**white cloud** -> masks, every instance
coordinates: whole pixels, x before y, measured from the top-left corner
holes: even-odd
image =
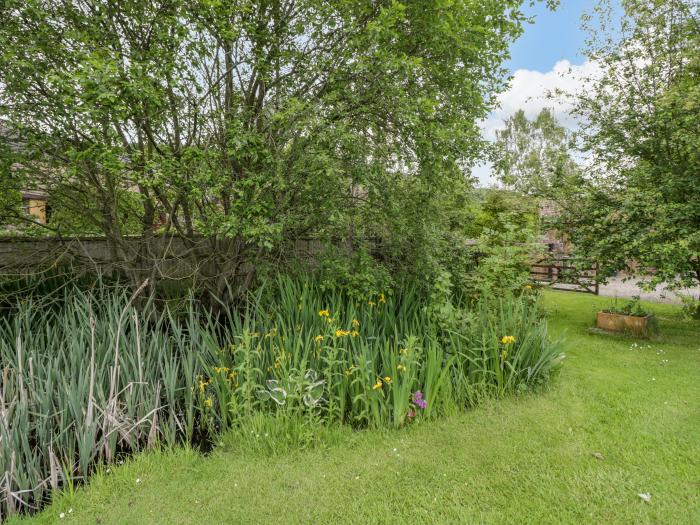
[[[556,63],[551,71],[545,72],[523,69],[515,70],[509,89],[500,95],[499,100],[500,107],[491,113],[482,124],[482,135],[489,140],[496,140],[496,130],[504,128],[504,120],[511,116],[519,109],[523,109],[528,118],[534,118],[543,108],[550,108],[560,123],[574,132],[579,124],[570,113],[572,106],[571,96],[556,95],[559,91],[570,95],[582,89],[586,78],[590,78],[598,75],[599,67],[595,62],[587,61],[580,65],[574,65],[565,59]],[[482,186],[494,185],[495,181],[491,176],[491,166],[486,164],[476,167],[472,172]]]

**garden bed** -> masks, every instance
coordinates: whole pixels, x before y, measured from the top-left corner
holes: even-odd
[[[225,434],[211,456],[203,457],[188,449],[140,454],[123,466],[101,471],[84,489],[59,495],[48,509],[27,521],[37,525],[57,523],[119,525],[150,523],[344,523],[351,516],[355,523],[697,523],[700,513],[697,487],[700,441],[687,438],[700,434],[700,421],[692,405],[700,394],[700,352],[696,351],[700,328],[697,323],[681,320],[679,307],[655,304],[653,312],[668,327],[661,341],[637,346],[622,338],[589,335],[590,311],[603,308],[605,300],[590,295],[561,292],[545,292],[545,303],[551,313],[551,332],[566,335],[565,349],[569,357],[558,380],[543,393],[508,399],[436,421],[428,421],[403,431],[349,432],[324,437],[319,449],[290,453],[276,449],[272,455],[239,444],[240,434]],[[649,493],[651,502],[640,499],[639,493]]]
[[[316,282],[279,278],[240,309],[226,307],[215,317],[191,303],[176,315],[167,308],[160,313],[138,310],[124,291],[70,292],[52,309],[24,300],[0,327],[0,360],[4,365],[0,410],[0,516],[43,506],[52,491],[89,478],[99,468],[127,454],[159,446],[196,445],[229,430],[246,437],[293,435],[295,442],[314,441],[317,428],[401,428],[473,406],[488,398],[497,398],[543,385],[561,356],[557,345],[549,340],[545,320],[534,296],[480,300],[468,306],[450,302],[436,304],[409,286],[358,299],[339,291],[322,290]]]

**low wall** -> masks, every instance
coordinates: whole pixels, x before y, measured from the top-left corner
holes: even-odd
[[[69,239],[8,237],[0,239],[0,275],[24,275],[47,270],[61,266],[70,266],[79,271],[94,271],[109,276],[119,269],[119,258],[114,255],[110,244],[104,237],[82,237]],[[201,238],[192,243],[178,237],[155,237],[147,246],[140,237],[127,238],[124,245],[130,260],[141,260],[145,272],[150,272],[156,264],[159,277],[167,279],[183,279],[202,271],[202,265],[213,264],[218,255],[220,260],[226,258],[226,249],[233,241],[225,240],[215,242],[220,247],[218,252],[213,248],[214,243],[206,238]],[[286,257],[310,258],[323,247],[320,240],[297,240]]]

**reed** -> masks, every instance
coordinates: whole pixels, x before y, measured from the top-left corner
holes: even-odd
[[[165,313],[145,323],[125,293],[94,294],[74,291],[67,292],[60,306],[47,307],[29,300],[0,320],[0,358],[2,378],[0,392],[0,515],[39,506],[50,490],[88,475],[97,463],[112,461],[120,455],[159,443],[172,444],[192,438],[196,422],[193,389],[198,364],[197,349],[183,327]]]

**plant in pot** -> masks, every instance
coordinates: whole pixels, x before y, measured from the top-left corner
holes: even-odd
[[[637,296],[619,307],[616,301],[612,306],[597,313],[596,322],[596,328],[612,332],[628,333],[633,335],[645,337],[649,336],[655,329],[656,325],[653,315],[646,311],[641,304],[639,297]]]

